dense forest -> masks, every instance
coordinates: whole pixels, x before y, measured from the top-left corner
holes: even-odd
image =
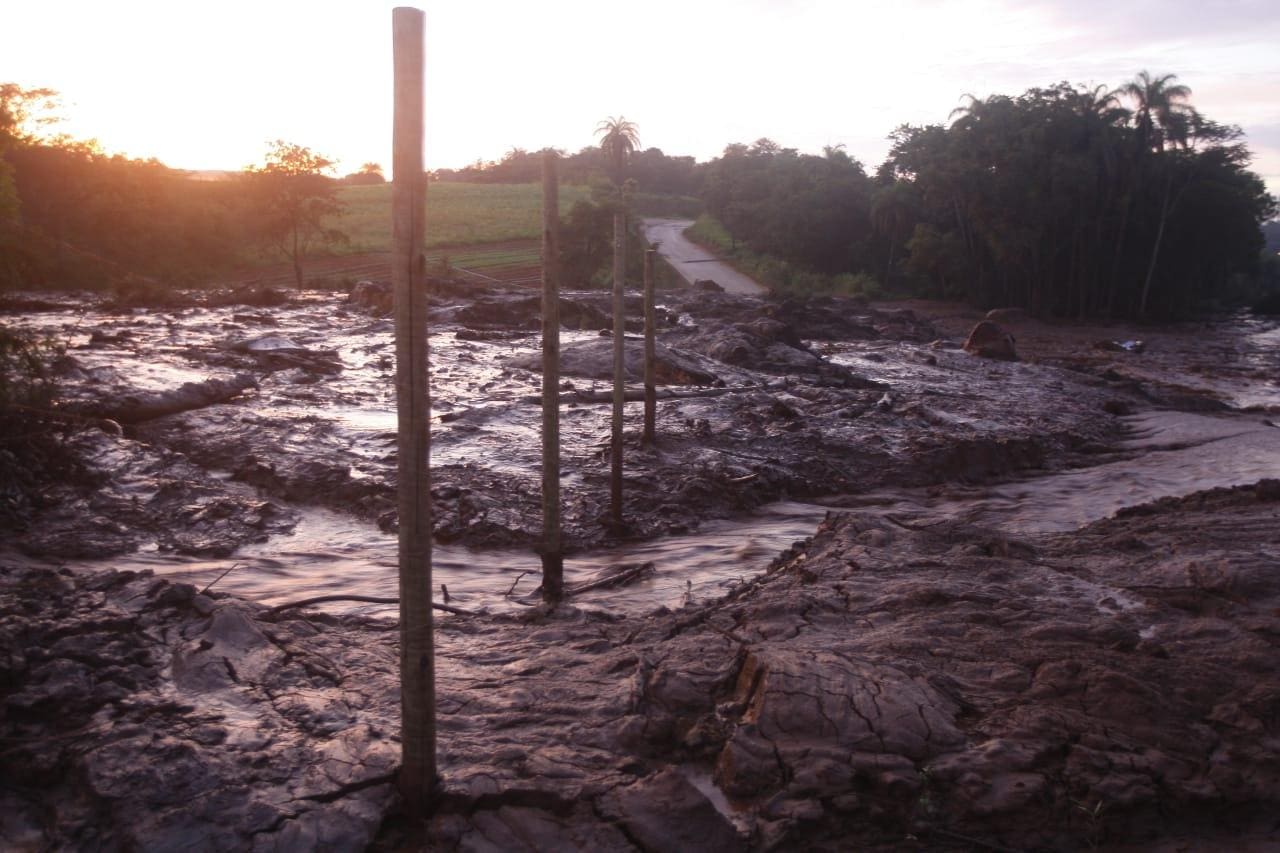
[[[837,148],[813,157],[761,140],[751,146],[733,145],[707,167],[703,194],[709,211],[748,247],[824,273],[855,272],[872,275],[895,290],[966,299],[985,305],[1021,306],[1041,316],[1143,316],[1176,314],[1208,301],[1240,295],[1257,274],[1264,240],[1259,226],[1276,212],[1261,180],[1248,170],[1249,156],[1238,129],[1217,124],[1191,107],[1187,87],[1145,73],[1117,91],[1060,84],[1014,97],[968,98],[949,125],[903,126],[894,131],[889,157],[872,176]]]
[[[1171,76],[1142,74],[1116,90],[1059,84],[1014,96],[968,97],[945,123],[897,128],[888,158],[872,172],[838,146],[807,155],[765,139],[730,146],[707,164],[637,145],[626,160],[627,205],[633,221],[643,214],[707,215],[694,233],[718,235],[766,284],[796,290],[833,287],[853,292],[927,295],[1026,308],[1039,316],[1157,317],[1182,313],[1209,303],[1251,298],[1280,282],[1274,250],[1265,253],[1262,226],[1277,210],[1250,163],[1239,129],[1218,124],[1192,107],[1190,90]],[[200,182],[158,163],[105,155],[92,144],[33,132],[41,117],[49,114],[53,93],[3,84],[0,98],[0,285],[44,286],[72,280],[83,286],[134,274],[179,283],[194,283],[245,258],[246,248],[263,242],[262,202],[251,195],[252,182]],[[593,186],[593,196],[565,212],[566,267],[584,281],[607,279],[612,205],[607,158],[597,145],[561,157],[561,180]],[[435,181],[531,184],[541,175],[539,154],[513,148],[502,159],[430,174]],[[381,182],[377,164],[365,164],[347,183]]]

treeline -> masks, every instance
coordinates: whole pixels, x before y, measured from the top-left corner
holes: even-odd
[[[676,196],[698,196],[702,181],[701,169],[692,156],[669,156],[659,149],[651,148],[630,152],[626,165],[626,177],[635,181],[645,194]],[[492,183],[533,183],[541,180],[541,153],[512,147],[499,161],[479,161],[461,169],[440,169],[430,173],[430,179],[449,182]],[[562,183],[589,184],[602,178],[610,168],[607,159],[599,146],[589,146],[573,154],[560,152],[559,174]]]
[[[1190,91],[1170,77],[1144,74],[1115,92],[1061,84],[1012,97],[970,98],[948,125],[904,126],[895,131],[890,155],[873,176],[836,148],[820,156],[802,155],[763,139],[751,146],[733,145],[708,165],[703,192],[708,210],[737,238],[753,249],[820,272],[870,274],[896,290],[966,299],[981,304],[1019,306],[1043,316],[1144,316],[1180,313],[1207,301],[1238,295],[1258,270],[1263,241],[1260,225],[1277,210],[1259,177],[1248,170],[1249,156],[1238,129],[1215,123],[1189,105]]]
[[[148,278],[188,284],[239,260],[248,225],[235,182],[199,182],[154,160],[141,160],[106,154],[93,142],[36,134],[56,108],[55,92],[0,83],[0,287],[94,287]]]
[[[898,127],[889,156],[873,174],[838,145],[813,156],[765,140],[727,146],[721,157],[702,164],[652,148],[630,153],[625,177],[634,183],[632,213],[654,213],[645,200],[657,196],[697,196],[714,221],[701,221],[694,233],[736,249],[741,263],[775,287],[803,290],[825,287],[872,294],[884,291],[965,299],[983,305],[1019,306],[1044,317],[1142,317],[1183,313],[1207,302],[1247,298],[1273,279],[1275,260],[1264,258],[1261,225],[1277,211],[1260,178],[1249,170],[1249,155],[1238,128],[1217,124],[1191,106],[1190,91],[1171,75],[1154,77],[1145,72],[1116,90],[1059,84],[1010,97],[971,98],[943,124]],[[525,183],[539,179],[538,156],[514,148],[500,160],[432,174],[438,180]],[[598,182],[609,166],[600,147],[590,147],[562,158],[562,180],[581,183]],[[597,199],[576,212],[576,226],[605,223],[610,215]]]
[[[640,280],[645,244],[638,228],[638,218],[647,215],[696,217],[703,209],[698,197],[705,168],[689,156],[669,156],[656,147],[628,149],[622,165],[611,163],[603,145],[586,147],[571,155],[559,150],[558,172],[561,183],[587,185],[591,190],[590,198],[579,200],[562,214],[561,267],[565,280],[586,286],[607,287],[610,283],[613,236],[612,221],[619,204],[623,203],[618,194],[620,181],[626,185],[625,209],[629,217],[627,260],[627,280]],[[440,169],[428,174],[432,181],[495,184],[526,184],[541,181],[542,153],[512,147],[499,161],[479,161],[461,169]],[[620,177],[613,172],[621,167]]]
[[[243,217],[237,215],[236,187],[228,182],[197,182],[155,161],[105,155],[89,143],[64,141],[15,145],[5,154],[18,204],[13,214],[0,224],[6,251],[4,264],[0,268],[0,283],[30,287],[95,287],[137,276],[189,284],[236,261],[244,239]]]
[[[105,154],[94,142],[36,133],[56,108],[55,92],[0,83],[0,288],[96,288],[111,285],[196,285],[260,256],[291,261],[300,287],[303,257],[320,246],[340,244],[342,236],[327,224],[342,208],[336,194],[340,183],[329,176],[335,163],[300,146],[278,141],[269,146],[263,166],[250,167],[223,180],[204,181],[158,162]],[[366,162],[346,183],[382,183],[379,165]]]
[[[721,157],[707,164],[702,196],[708,211],[723,225],[734,245],[741,243],[765,257],[751,270],[776,289],[805,290],[817,286],[822,278],[858,273],[859,288],[867,282],[866,270],[881,269],[882,247],[872,227],[872,213],[878,190],[860,163],[839,147],[826,147],[822,156],[803,154],[765,138],[750,145],[730,144]]]
[[[887,160],[872,173],[838,146],[805,155],[764,138],[750,145],[733,144],[708,164],[635,145],[620,176],[598,145],[561,157],[561,180],[591,185],[592,197],[564,213],[566,266],[582,281],[607,279],[612,213],[623,202],[633,220],[644,214],[712,215],[700,231],[725,240],[768,284],[798,290],[833,287],[869,294],[884,291],[967,299],[982,305],[1022,306],[1039,315],[1137,317],[1180,313],[1212,300],[1236,297],[1276,279],[1276,258],[1259,265],[1264,243],[1260,225],[1277,212],[1236,129],[1215,123],[1192,107],[1188,88],[1145,73],[1116,91],[1061,84],[1012,96],[971,99],[944,124],[899,127]],[[277,143],[264,165],[229,181],[200,182],[159,163],[105,155],[91,143],[37,135],[32,128],[49,110],[52,93],[0,83],[0,286],[91,286],[136,275],[179,284],[205,280],[267,247],[293,260],[299,280],[306,247],[336,240],[323,218],[334,211],[332,163],[304,148]],[[531,183],[540,180],[541,155],[513,148],[501,160],[432,173],[434,180],[486,183]],[[378,164],[367,163],[346,182],[382,182]]]

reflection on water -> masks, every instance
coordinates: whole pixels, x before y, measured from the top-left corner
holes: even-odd
[[[397,539],[351,517],[322,509],[309,509],[292,534],[241,549],[234,558],[204,560],[157,553],[140,553],[111,561],[119,569],[151,569],[163,576],[204,586],[238,563],[214,588],[270,605],[330,594],[354,594],[393,598],[398,594]],[[574,600],[577,605],[606,607],[614,613],[642,613],[663,606],[675,608],[689,602],[719,597],[736,584],[758,575],[779,552],[812,534],[826,510],[799,503],[777,503],[764,508],[747,520],[708,522],[698,532],[572,556],[565,560],[566,584],[577,584],[608,575],[620,565],[652,561],[656,572],[625,587],[595,590]],[[523,608],[516,600],[533,592],[540,583],[540,559],[529,550],[505,549],[473,550],[458,546],[437,544],[433,550],[433,576],[439,601],[441,584],[447,586],[453,604],[467,609],[497,611]],[[324,606],[335,612],[394,612],[393,606],[335,603]]]

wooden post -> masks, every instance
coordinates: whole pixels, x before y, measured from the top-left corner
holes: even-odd
[[[543,478],[542,489],[543,515],[543,537],[541,557],[543,577],[542,584],[544,600],[553,603],[559,601],[563,592],[563,559],[561,537],[559,407],[560,348],[559,337],[559,230],[557,153],[549,148],[543,154],[542,174],[543,180],[542,264],[543,274],[542,323],[542,364],[543,374],[542,399]]]
[[[623,421],[625,390],[625,296],[624,292],[625,266],[625,218],[622,209],[617,209],[613,218],[614,241],[613,254],[613,297],[612,301],[613,317],[613,368],[614,378],[611,445],[611,518],[615,526],[621,526],[623,521],[622,473],[623,457]]]
[[[656,250],[648,247],[644,255],[643,276],[644,296],[644,414],[643,441],[648,445],[655,444],[656,398],[656,388],[655,375],[656,371],[655,338],[656,331],[654,266]]]
[[[409,819],[422,820],[429,810],[436,779],[435,687],[431,565],[432,528],[429,471],[429,398],[427,301],[423,241],[426,184],[423,157],[424,67],[424,17],[421,10],[401,6],[393,10],[394,102],[392,220],[393,239],[392,274],[395,310],[397,411],[398,415],[398,484],[402,762],[399,785]]]

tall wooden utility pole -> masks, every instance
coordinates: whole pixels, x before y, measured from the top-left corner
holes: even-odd
[[[644,407],[643,440],[646,445],[653,445],[655,440],[656,402],[656,383],[655,379],[656,367],[655,338],[656,330],[654,265],[656,250],[649,247],[645,252],[643,270],[644,354]]]
[[[431,564],[432,531],[429,472],[429,410],[427,301],[423,241],[426,184],[423,157],[424,68],[424,16],[421,10],[401,6],[393,10],[394,102],[392,220],[393,239],[392,274],[395,310],[397,411],[398,415],[398,485],[402,762],[399,784],[409,818],[420,819],[427,815],[436,781],[435,681]]]
[[[559,601],[563,592],[563,560],[561,536],[559,417],[559,371],[560,355],[559,332],[559,231],[557,154],[549,148],[543,154],[542,174],[543,182],[542,260],[543,276],[542,323],[542,367],[543,371],[542,404],[543,475],[542,494],[544,527],[541,558],[543,576],[542,585],[544,599],[549,602]]]
[[[613,279],[612,303],[613,323],[613,371],[614,377],[611,446],[611,518],[615,526],[621,527],[623,520],[622,473],[623,459],[623,419],[625,395],[625,296],[624,292],[625,266],[625,215],[621,208],[621,189],[619,185],[619,207],[614,211],[613,222],[614,238],[612,275]]]

